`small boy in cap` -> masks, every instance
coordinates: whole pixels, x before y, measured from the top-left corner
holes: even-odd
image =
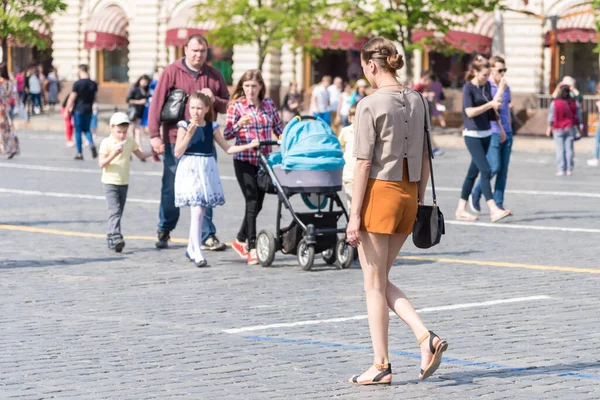
[[[103,171],[101,181],[104,185],[106,199],[109,211],[108,231],[107,235],[108,247],[118,253],[122,251],[125,245],[121,231],[121,220],[126,200],[130,175],[130,162],[132,153],[142,160],[152,156],[151,152],[143,153],[133,138],[127,137],[130,121],[127,115],[122,112],[115,112],[110,119],[110,136],[101,142],[99,154],[99,165]]]

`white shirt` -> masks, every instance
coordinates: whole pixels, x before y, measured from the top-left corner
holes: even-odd
[[[315,99],[314,104],[311,100],[311,106],[310,113],[323,113],[329,111],[329,95],[328,91],[325,87],[321,85],[317,85],[314,89],[312,95]],[[316,108],[314,107],[316,103]]]
[[[36,75],[33,75],[29,77],[29,93],[33,94],[37,94],[41,93],[41,83],[39,79]]]
[[[354,125],[350,125],[345,127],[341,130],[338,138],[343,151],[345,164],[343,170],[343,182],[353,182],[354,172],[354,168],[356,160],[353,153],[354,151]]]
[[[328,88],[328,89],[330,108],[329,110],[332,112],[337,112],[338,107],[342,91],[341,89],[336,86],[332,84]]]

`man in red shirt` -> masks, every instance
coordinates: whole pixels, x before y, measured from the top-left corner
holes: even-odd
[[[176,226],[179,216],[179,208],[175,207],[174,200],[174,188],[175,176],[178,160],[174,155],[173,149],[176,142],[177,132],[176,122],[172,123],[162,122],[160,118],[161,111],[172,89],[183,89],[188,95],[199,90],[211,98],[216,113],[226,113],[228,101],[230,96],[224,79],[218,70],[207,65],[208,42],[201,34],[194,34],[187,39],[184,45],[185,57],[176,61],[165,69],[155,89],[150,107],[148,121],[152,147],[155,153],[163,155],[163,172],[158,230],[158,240],[155,246],[160,249],[167,248],[170,237],[170,233]],[[207,208],[204,217],[202,231],[203,250],[223,250],[227,247],[217,239],[215,226],[212,222],[212,209]],[[188,120],[190,115],[186,104],[184,120]]]

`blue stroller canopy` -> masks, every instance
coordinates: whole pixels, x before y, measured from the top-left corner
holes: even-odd
[[[285,128],[281,145],[282,170],[317,170],[326,171],[343,169],[344,163],[343,154],[340,143],[335,134],[326,122],[318,118],[306,117],[301,118],[297,117],[289,122]]]

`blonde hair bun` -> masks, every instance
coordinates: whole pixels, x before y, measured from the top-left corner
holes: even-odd
[[[387,57],[387,62],[390,67],[395,70],[397,70],[401,69],[404,65],[403,57],[401,54],[397,53],[395,55],[391,55]]]

